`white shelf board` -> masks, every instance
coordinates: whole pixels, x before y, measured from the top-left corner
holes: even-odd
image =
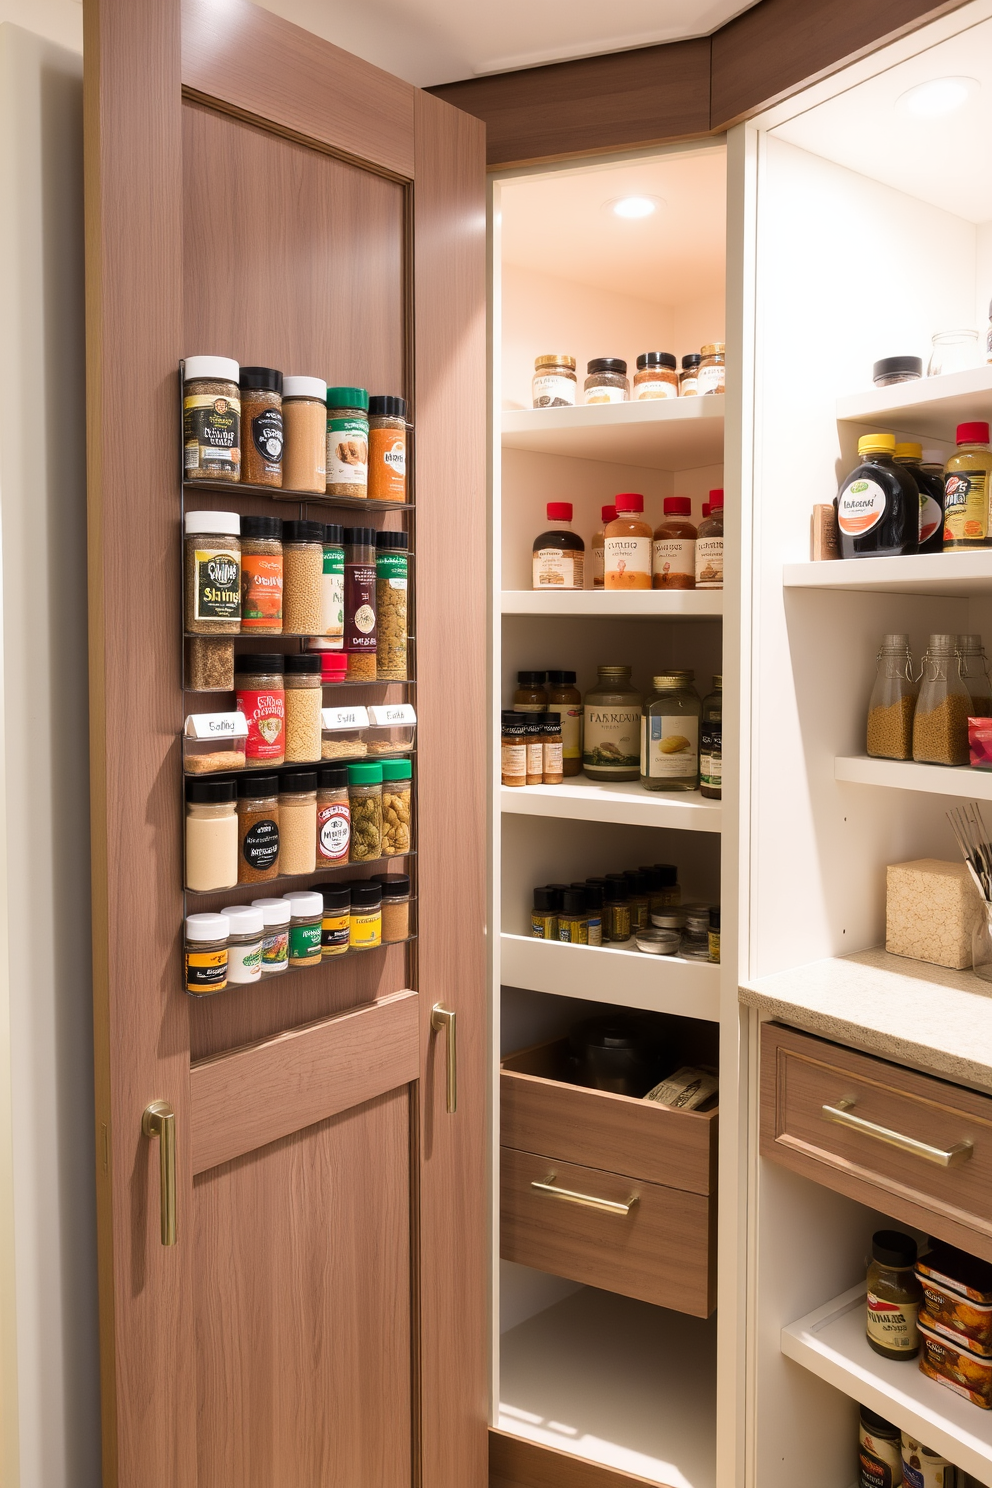
[[[644,590],[640,591],[566,590],[506,590],[501,593],[501,610],[503,614],[546,616],[640,617],[689,619],[722,617],[723,613],[723,590],[682,591]]]
[[[560,786],[499,787],[502,812],[604,823],[628,824],[712,832],[721,832],[722,802],[702,798],[699,792],[655,792],[643,790],[636,782],[604,783],[581,777],[568,777]]]
[[[787,1356],[855,1400],[888,1419],[987,1484],[992,1482],[992,1412],[984,1411],[921,1373],[916,1360],[900,1362],[883,1359],[870,1348],[865,1337],[865,1287],[862,1283],[782,1330],[782,1350]]]
[[[638,951],[633,940],[626,946],[586,947],[503,932],[500,938],[500,980],[503,985],[559,995],[613,1003],[623,1006],[719,1021],[720,965],[679,958],[655,956]]]
[[[705,1321],[592,1288],[585,1288],[502,1334],[498,1427],[505,1432],[651,1482],[678,1488],[715,1488],[716,1392],[716,1318]]]
[[[696,397],[543,409],[505,410],[502,415],[502,447],[671,471],[676,471],[723,463],[725,395],[719,393]]]
[[[835,778],[840,781],[894,788],[969,799],[992,800],[992,772],[963,766],[957,767],[856,756],[835,758]]]
[[[837,399],[836,415],[839,421],[878,426],[886,430],[923,436],[953,444],[958,422],[992,419],[992,366],[987,365],[934,378],[924,378],[883,388],[873,388]]]
[[[971,595],[992,594],[992,549],[972,551],[958,551],[940,554],[855,559],[787,564],[783,569],[783,582],[786,588],[834,589],[843,591],[915,594],[938,597],[967,597]]]

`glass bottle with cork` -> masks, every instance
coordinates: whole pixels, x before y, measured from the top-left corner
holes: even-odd
[[[594,589],[603,589],[605,585],[605,527],[616,518],[617,514],[615,505],[609,504],[601,507],[601,527],[593,535],[591,546],[592,584]]]
[[[986,547],[990,545],[988,504],[992,457],[989,446],[990,426],[986,421],[973,421],[957,425],[955,453],[948,459],[945,469],[944,528],[944,550]]]
[[[908,634],[893,633],[883,636],[877,656],[877,672],[869,702],[867,724],[867,753],[870,757],[908,760],[913,758],[913,721],[917,697],[917,687],[913,677],[913,666]]]
[[[562,736],[562,774],[567,777],[579,775],[582,765],[583,708],[581,694],[575,685],[576,675],[575,671],[553,670],[547,673],[547,713],[557,713],[561,722]]]
[[[653,529],[642,517],[644,501],[641,493],[619,493],[615,498],[617,517],[605,527],[604,584],[607,590],[651,589],[652,585],[652,555]]]
[[[584,713],[583,769],[591,779],[611,781],[636,780],[639,776],[642,695],[632,686],[630,666],[599,666],[597,684],[585,694]]]
[[[581,590],[584,586],[584,564],[585,546],[583,540],[572,530],[573,506],[568,502],[549,502],[546,507],[547,520],[552,526],[535,538],[533,546],[532,585],[534,589],[554,588],[561,590]]]
[[[724,544],[724,490],[717,488],[709,492],[709,513],[705,515],[697,530],[695,552],[695,588],[700,589],[714,590],[723,588]]]
[[[654,531],[653,550],[653,588],[658,589],[683,589],[690,590],[695,588],[695,560],[697,529],[691,520],[691,499],[686,497],[665,497],[663,506],[664,518]]]

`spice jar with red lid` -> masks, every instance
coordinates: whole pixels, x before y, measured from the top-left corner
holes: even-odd
[[[549,529],[534,539],[532,585],[534,589],[551,588],[573,590],[584,588],[584,542],[571,529],[573,506],[568,502],[549,502],[546,508]]]
[[[653,588],[658,589],[695,589],[695,556],[697,529],[691,521],[691,500],[686,497],[665,497],[664,502],[664,519],[654,531]]]
[[[620,493],[614,499],[618,517],[605,527],[605,565],[604,584],[606,589],[650,589],[652,585],[652,548],[653,534],[651,526],[642,519],[643,497],[640,493]]]
[[[721,488],[709,491],[710,514],[700,523],[696,538],[695,569],[695,588],[700,589],[723,589],[723,554],[724,544],[723,521],[724,493]]]

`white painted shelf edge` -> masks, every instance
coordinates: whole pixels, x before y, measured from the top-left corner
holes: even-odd
[[[906,593],[940,597],[962,597],[982,593],[992,593],[992,550],[935,554],[792,563],[783,565],[783,584],[786,589],[805,588],[840,590],[853,592]]]
[[[873,422],[883,418],[898,418],[902,416],[911,421],[918,414],[945,414],[949,424],[967,416],[958,405],[958,400],[984,399],[981,408],[975,411],[967,410],[972,418],[982,418],[992,394],[992,366],[984,365],[932,378],[926,377],[886,387],[875,387],[841,397],[836,402],[836,418],[845,422]],[[909,429],[916,427],[910,422]]]
[[[587,947],[503,932],[500,938],[500,982],[506,986],[715,1021],[719,1020],[720,965],[674,957],[658,957],[639,952],[631,941],[630,948],[619,946]]]
[[[704,422],[723,421],[725,414],[725,394],[709,394],[703,397],[647,399],[605,404],[586,404],[536,409],[503,409],[501,420],[502,441],[511,445],[515,436],[528,435],[540,430],[576,430],[613,428],[628,429],[634,426],[653,425],[662,430],[665,426]]]
[[[720,833],[722,821],[722,802],[705,799],[697,792],[669,793],[650,792],[637,788],[635,783],[606,783],[586,780],[581,784],[564,783],[559,786],[500,787],[500,804],[503,812],[606,823],[662,827]]]
[[[885,1360],[868,1347],[864,1329],[865,1283],[861,1283],[782,1330],[781,1345],[783,1353],[834,1387],[903,1428],[986,1484],[992,1482],[992,1412],[985,1412],[923,1374],[916,1363]]]
[[[588,616],[675,618],[720,618],[723,614],[723,591],[607,591],[601,590],[506,590],[501,592],[501,610],[502,614],[581,617]]]
[[[905,761],[879,759],[866,756],[835,757],[835,777],[838,781],[879,786],[969,799],[992,800],[992,771],[984,771],[965,766],[956,767]]]

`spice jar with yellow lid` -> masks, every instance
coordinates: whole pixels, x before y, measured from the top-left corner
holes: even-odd
[[[665,352],[647,352],[638,356],[633,381],[633,398],[637,401],[648,399],[673,398],[679,396],[679,381],[675,355]]]
[[[725,392],[725,343],[717,342],[701,346],[701,358],[698,369],[697,388],[699,395]]]
[[[547,407],[575,406],[577,390],[576,358],[564,353],[550,353],[535,357],[535,371],[532,384],[533,408]]]

